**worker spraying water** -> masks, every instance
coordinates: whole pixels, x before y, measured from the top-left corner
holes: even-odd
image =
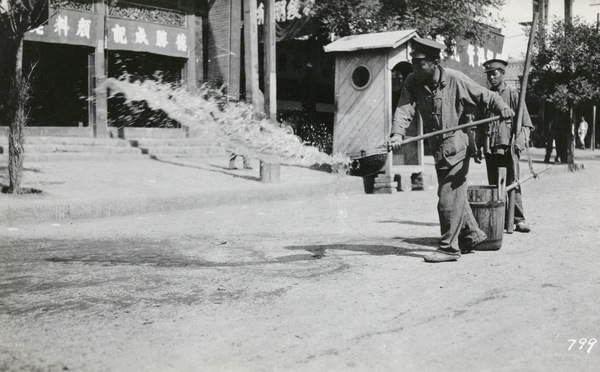
[[[512,118],[515,112],[496,94],[484,88],[459,71],[443,68],[439,65],[440,53],[445,46],[428,39],[415,38],[415,48],[411,54],[413,67],[413,73],[409,75],[402,90],[391,131],[390,146],[393,150],[399,150],[406,131],[418,110],[423,120],[425,133],[458,126],[470,109],[487,108],[503,118]],[[455,261],[460,258],[462,252],[469,251],[486,239],[486,234],[478,227],[467,200],[467,176],[471,154],[468,154],[469,142],[469,135],[462,131],[454,131],[442,136],[431,137],[430,144],[436,165],[436,172],[438,180],[438,212],[440,223],[441,237],[437,251],[424,258],[428,262],[438,262]]]

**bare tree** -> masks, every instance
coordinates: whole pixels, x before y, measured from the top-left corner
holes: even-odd
[[[8,193],[23,193],[21,185],[23,171],[24,149],[24,130],[28,116],[28,103],[30,96],[30,75],[23,75],[23,43],[25,32],[39,26],[44,21],[48,18],[48,2],[44,0],[9,0],[0,10],[0,116],[9,125],[8,148],[9,161],[8,165],[10,182]]]

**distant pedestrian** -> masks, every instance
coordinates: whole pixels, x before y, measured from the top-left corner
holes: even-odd
[[[581,149],[585,149],[585,138],[587,134],[588,128],[588,124],[585,120],[585,117],[581,116],[581,121],[579,125],[578,134],[580,141],[581,145]]]
[[[513,118],[514,112],[498,94],[486,89],[461,72],[439,66],[440,52],[446,46],[427,39],[413,38],[414,48],[411,52],[413,71],[405,80],[393,120],[389,145],[394,150],[400,149],[406,130],[416,115],[421,115],[424,133],[455,127],[464,122],[466,112],[476,108],[488,107],[504,118]],[[488,237],[478,226],[467,199],[467,177],[470,159],[468,152],[469,136],[465,131],[458,130],[430,138],[428,142],[433,154],[438,182],[438,211],[441,235],[437,250],[424,258],[426,262],[438,262],[455,261],[461,257],[461,253],[469,251]]]
[[[523,112],[521,132],[516,134],[516,143],[511,144],[512,127],[516,124],[517,117],[492,122],[483,128],[485,132],[485,156],[488,180],[490,185],[498,185],[498,168],[507,168],[506,184],[510,185],[517,179],[520,171],[519,166],[520,153],[525,149],[529,142],[530,131],[534,129],[526,105]],[[501,59],[490,59],[483,64],[491,90],[498,93],[507,104],[516,112],[519,102],[519,92],[504,81],[504,76],[508,62]],[[514,221],[508,221],[515,224],[515,231],[526,233],[531,231],[525,220],[521,189],[518,185],[515,189],[515,206]],[[485,113],[488,118],[496,114],[486,108]],[[509,148],[512,144],[514,149]]]

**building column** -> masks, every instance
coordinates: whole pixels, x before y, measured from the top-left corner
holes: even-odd
[[[187,0],[186,5],[187,16],[186,14],[187,37],[188,43],[187,42],[188,51],[188,55],[186,63],[186,74],[187,79],[184,84],[187,84],[190,91],[195,91],[197,78],[196,75],[196,28],[195,26],[196,22],[194,0]]]
[[[227,94],[235,101],[239,100],[241,88],[241,65],[242,43],[242,0],[231,0],[230,5],[230,26],[229,30],[230,34],[229,65],[229,69],[227,87]]]
[[[96,1],[94,5],[97,14],[99,14],[98,21],[96,26],[97,44],[94,53],[94,97],[95,109],[94,122],[92,124],[93,131],[92,132],[93,137],[109,137],[108,121],[107,88],[98,89],[103,85],[107,78],[106,63],[105,27],[107,12],[107,8],[103,1]]]

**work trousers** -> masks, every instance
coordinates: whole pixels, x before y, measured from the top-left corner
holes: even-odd
[[[502,167],[507,169],[506,186],[511,185],[515,180],[515,174],[520,174],[519,160],[519,156],[516,152],[513,156],[509,150],[504,154],[495,154],[487,153],[485,154],[488,183],[491,185],[498,185],[498,168]],[[516,186],[514,195],[515,203],[514,224],[525,221],[524,211],[522,197],[522,192],[520,186]]]
[[[438,180],[438,211],[440,226],[441,237],[438,250],[454,253],[460,253],[459,245],[471,246],[484,240],[486,236],[484,232],[480,229],[474,217],[467,198],[467,188],[468,190],[467,177],[470,159],[468,157],[452,166],[436,167],[436,172]]]

